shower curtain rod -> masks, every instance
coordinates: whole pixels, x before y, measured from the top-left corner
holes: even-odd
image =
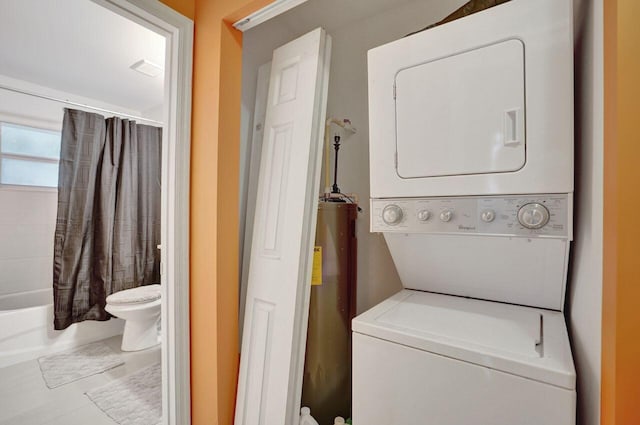
[[[130,118],[135,120],[144,121],[155,124],[164,125],[163,122],[142,117],[111,110],[71,101],[65,99],[61,99],[28,91],[13,88],[8,86],[0,85],[0,89],[2,89],[43,99],[66,104],[68,105],[80,107],[115,115],[121,117]]]

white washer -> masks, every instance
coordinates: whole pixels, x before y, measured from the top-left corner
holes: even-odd
[[[369,51],[369,98],[371,194],[371,231],[383,233],[405,290],[353,320],[353,418],[356,425],[432,424],[437,425],[534,425],[575,425],[576,376],[563,313],[573,214],[573,77],[572,2],[568,0],[515,0]]]
[[[383,232],[405,290],[353,319],[353,416],[355,424],[378,425],[410,423],[431,423],[439,425],[482,424],[500,425],[525,424],[548,425],[574,425],[576,408],[575,371],[563,313],[565,287],[571,232],[571,197],[567,195],[547,195],[486,196],[443,198],[404,198],[372,200],[372,231]]]
[[[379,425],[385,424],[484,425],[558,425],[575,423],[575,373],[563,315],[559,312],[408,290],[404,290],[360,316],[353,323],[353,395],[354,424]]]

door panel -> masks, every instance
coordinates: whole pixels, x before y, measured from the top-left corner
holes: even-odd
[[[525,126],[524,46],[520,40],[510,40],[458,54],[401,70],[396,75],[396,95],[397,170],[399,177],[414,178],[454,175],[505,172],[518,170],[525,164]]]
[[[240,337],[242,340],[242,332],[244,321],[250,258],[256,202],[259,173],[267,105],[267,100],[270,76],[271,61],[259,67],[258,71],[255,106],[253,116],[253,126],[250,150],[250,156],[247,164],[248,170],[248,175],[246,201],[246,214],[244,220],[244,227],[242,253],[242,267],[240,291],[240,302],[239,317]]]
[[[235,425],[293,425],[299,414],[311,272],[311,264],[319,188],[320,168],[328,82],[330,39],[323,30],[319,28],[275,50],[273,55],[263,141],[249,270]]]

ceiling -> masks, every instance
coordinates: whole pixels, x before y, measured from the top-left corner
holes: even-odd
[[[0,0],[0,74],[77,95],[97,100],[141,112],[156,108],[163,103],[163,75],[151,78],[129,68],[132,64],[144,58],[164,68],[165,42],[164,37],[89,0]]]

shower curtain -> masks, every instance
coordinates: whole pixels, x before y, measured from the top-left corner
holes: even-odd
[[[101,115],[65,108],[62,135],[58,190],[58,205],[54,247],[53,285],[54,289],[54,328],[60,330],[76,322],[87,320],[107,320],[111,317],[104,309],[107,296],[117,291],[160,282],[160,256],[157,246],[160,242],[161,128],[138,124],[133,121],[114,117],[106,119]]]

